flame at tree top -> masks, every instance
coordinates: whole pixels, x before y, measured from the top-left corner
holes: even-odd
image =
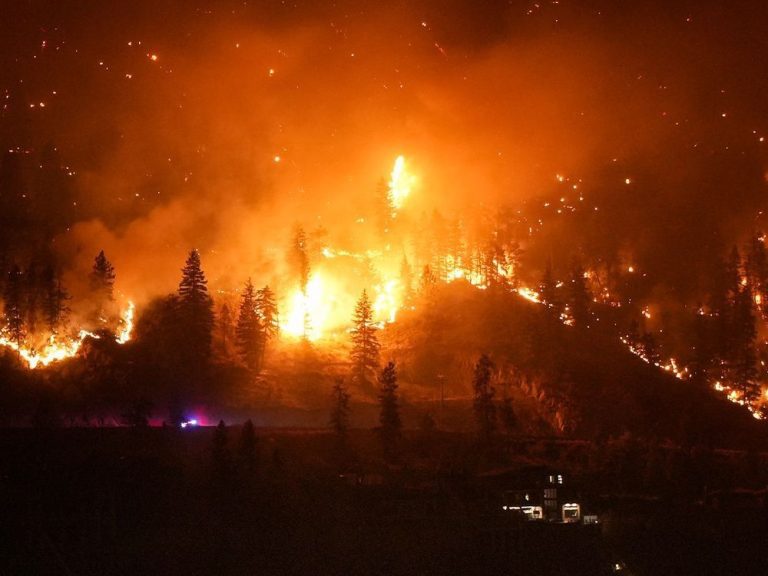
[[[405,200],[410,194],[411,189],[414,182],[414,177],[407,172],[404,155],[399,155],[396,159],[393,169],[390,176],[389,187],[389,199],[390,205],[393,211],[393,217],[403,207]]]

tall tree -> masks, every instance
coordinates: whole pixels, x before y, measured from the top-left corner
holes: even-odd
[[[242,294],[235,334],[238,351],[245,365],[252,370],[258,370],[261,356],[261,342],[262,336],[260,322],[256,308],[256,297],[253,285],[249,277]]]
[[[737,294],[734,312],[732,331],[733,343],[730,362],[730,370],[735,387],[741,391],[744,401],[751,403],[759,396],[760,388],[757,379],[757,360],[755,346],[756,331],[754,314],[752,310],[753,298],[749,285],[745,285]]]
[[[473,407],[478,437],[481,442],[488,442],[496,429],[496,411],[493,399],[495,392],[491,382],[494,366],[492,361],[486,354],[482,354],[475,366],[473,380]]]
[[[9,339],[19,345],[23,343],[25,335],[23,318],[22,291],[22,284],[23,280],[21,270],[18,265],[14,264],[8,274],[6,281],[4,292],[4,310],[5,328],[8,334]]]
[[[182,271],[182,278],[178,287],[177,309],[186,358],[190,361],[189,368],[198,369],[207,362],[210,356],[213,326],[214,322],[213,303],[207,289],[207,281],[201,266],[200,256],[197,250],[191,250]]]
[[[275,295],[268,285],[256,291],[256,308],[261,332],[260,347],[260,362],[263,362],[267,346],[279,333],[279,313]]]
[[[53,334],[57,334],[60,330],[67,322],[68,315],[70,311],[67,302],[70,298],[60,279],[51,266],[45,269],[43,274],[45,289],[42,306],[45,323],[49,331]]]
[[[557,291],[557,284],[553,275],[551,261],[547,260],[545,270],[540,283],[540,290],[541,298],[553,316],[558,317],[562,310],[562,305],[559,299]]]
[[[114,308],[114,284],[116,275],[114,268],[105,255],[102,249],[95,259],[89,279],[92,302],[94,307],[92,320],[99,326],[109,325],[115,322],[116,312]]]
[[[310,266],[308,250],[308,244],[306,232],[302,226],[297,225],[294,230],[291,246],[291,256],[302,292],[306,294],[306,291],[309,280],[310,272]]]
[[[364,289],[355,307],[351,334],[353,347],[351,353],[353,382],[360,387],[372,387],[379,364],[379,356],[380,346],[376,333],[377,329],[373,321],[373,313],[371,303]]]
[[[258,441],[252,420],[250,418],[243,424],[238,446],[238,463],[241,470],[250,475],[257,470],[259,461],[258,448]]]
[[[398,388],[395,362],[389,361],[378,376],[379,385],[380,420],[380,430],[385,456],[389,459],[395,455],[397,443],[400,437],[402,425],[398,395]]]
[[[575,326],[581,328],[588,327],[590,319],[590,311],[591,297],[586,283],[585,272],[582,266],[576,261],[574,261],[571,268],[568,285],[568,305],[570,310],[570,314]]]
[[[221,348],[225,355],[228,353],[229,344],[232,338],[233,332],[233,322],[231,309],[227,303],[224,303],[219,310],[218,319],[219,332],[220,334]]]
[[[337,438],[342,442],[346,440],[349,428],[350,410],[349,402],[350,396],[341,378],[336,380],[333,389],[333,400],[330,417],[330,425]]]

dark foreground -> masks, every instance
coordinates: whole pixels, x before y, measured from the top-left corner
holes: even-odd
[[[254,451],[240,445],[237,428],[229,430],[226,444],[214,447],[213,429],[61,429],[0,431],[0,574],[764,574],[768,523],[761,491],[710,491],[704,500],[692,498],[687,486],[631,497],[582,474],[581,499],[602,521],[596,526],[523,522],[501,511],[501,494],[506,476],[489,466],[482,472],[457,438],[453,458],[432,459],[428,445],[414,439],[407,458],[386,467],[380,459],[355,457],[353,453],[375,452],[375,436],[359,431],[355,449],[341,450],[328,435],[260,431]],[[550,447],[537,460],[563,464]]]

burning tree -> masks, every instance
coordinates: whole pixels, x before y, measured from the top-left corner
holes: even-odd
[[[21,289],[22,277],[22,273],[18,265],[14,264],[8,274],[4,294],[4,298],[5,304],[4,308],[5,330],[7,331],[9,339],[19,345],[24,341],[24,329],[22,303],[22,293]]]
[[[379,356],[380,346],[376,333],[376,327],[373,321],[373,313],[371,303],[364,289],[355,307],[353,319],[354,326],[351,331],[353,347],[351,352],[352,368],[352,376],[355,384],[362,387],[372,387],[379,364]]]
[[[378,378],[380,388],[379,392],[380,412],[380,431],[385,457],[390,458],[394,456],[397,443],[401,434],[402,424],[399,409],[397,376],[394,362],[390,361],[381,372]]]
[[[575,326],[583,329],[589,325],[591,297],[586,282],[584,268],[575,260],[571,266],[570,277],[568,287],[569,307],[571,317]]]
[[[43,314],[46,325],[49,331],[53,334],[58,333],[60,327],[66,324],[69,311],[66,302],[71,298],[62,285],[61,280],[54,271],[53,267],[49,266],[44,271],[43,276],[45,287],[45,291],[43,297]]]
[[[114,293],[114,285],[116,274],[113,266],[107,259],[103,250],[101,250],[94,260],[94,264],[89,279],[91,295],[95,306],[94,311],[95,316],[94,320],[100,325],[108,324],[113,315]]]
[[[238,350],[243,361],[250,370],[258,370],[260,364],[262,340],[261,324],[256,307],[256,297],[253,285],[249,277],[242,295],[237,323],[235,330],[235,337]]]
[[[755,343],[756,332],[754,315],[752,311],[753,299],[749,285],[745,285],[737,294],[734,310],[732,330],[732,337],[733,341],[731,352],[730,370],[735,388],[742,392],[742,399],[750,404],[759,396],[760,390],[757,380],[757,375]]]
[[[266,285],[261,289],[257,290],[255,298],[256,312],[258,317],[261,336],[260,341],[260,362],[263,362],[267,344],[279,334],[279,315],[274,292]]]

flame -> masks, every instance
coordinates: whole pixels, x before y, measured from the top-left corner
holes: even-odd
[[[64,341],[59,341],[56,334],[51,334],[42,348],[38,350],[33,346],[18,343],[10,338],[5,334],[0,334],[0,345],[15,351],[27,365],[29,369],[34,369],[47,366],[55,362],[76,356],[86,338],[100,339],[99,335],[81,328],[77,336]],[[134,324],[135,304],[130,300],[121,320],[121,327],[115,335],[115,341],[119,344],[124,344],[130,340]]]
[[[121,318],[120,327],[116,336],[116,340],[118,344],[123,344],[127,342],[131,339],[131,336],[134,325],[134,320],[135,306],[133,302],[129,301],[126,310]]]
[[[402,209],[406,198],[410,195],[411,189],[415,179],[406,170],[405,157],[401,155],[396,158],[394,166],[390,176],[389,189],[389,199],[393,212],[393,218],[398,210]]]
[[[399,289],[399,281],[392,279],[374,287],[374,291],[376,296],[372,306],[375,318],[382,319],[383,316],[383,322],[392,323],[395,321],[397,312],[400,307],[398,295]]]
[[[519,287],[516,292],[522,297],[532,302],[539,304],[543,303],[541,299],[539,294],[535,291],[531,289],[524,287]]]
[[[42,349],[38,351],[31,347],[21,346],[16,342],[9,339],[5,336],[0,337],[0,344],[17,352],[20,358],[27,364],[30,369],[34,369],[41,366],[47,366],[51,363],[75,356],[78,352],[83,342],[87,338],[99,339],[99,336],[85,330],[81,330],[76,339],[61,343],[56,341],[56,335],[50,335],[47,343]]]
[[[334,300],[324,281],[319,274],[315,272],[311,276],[307,284],[305,292],[300,289],[296,290],[286,304],[286,310],[285,319],[280,326],[281,331],[291,336],[298,338],[304,337],[311,341],[316,341],[322,337],[329,325],[334,307]]]

